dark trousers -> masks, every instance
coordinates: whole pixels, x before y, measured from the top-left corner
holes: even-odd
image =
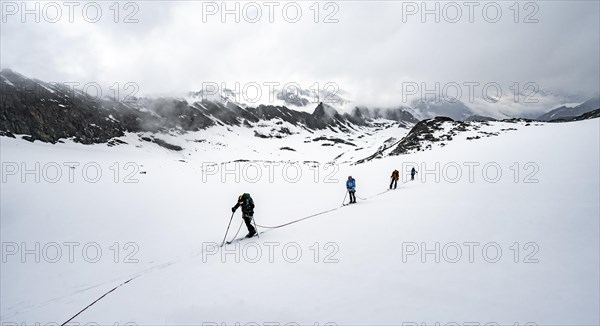
[[[414,179],[415,174],[411,174],[411,180],[415,180]]]
[[[251,215],[244,213],[243,213],[242,217],[245,223],[248,230],[249,234],[255,234],[256,232],[256,230],[252,224],[252,215]]]
[[[355,190],[350,190],[348,191],[349,193],[350,199],[350,203],[356,203],[356,201]]]
[[[390,184],[389,188],[392,189],[392,185],[395,190],[397,188],[397,184],[398,180],[396,179],[395,181],[393,178]]]

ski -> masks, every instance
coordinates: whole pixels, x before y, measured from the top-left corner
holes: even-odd
[[[254,236],[250,238],[245,237],[236,238],[230,241],[228,241],[224,244],[227,245],[243,241],[243,240],[250,239],[257,237],[257,235],[254,235]],[[261,232],[259,232],[258,235],[261,235],[265,232],[263,231]]]

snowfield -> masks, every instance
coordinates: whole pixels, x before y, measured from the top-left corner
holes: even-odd
[[[492,123],[484,130],[500,132],[498,136],[467,140],[476,131],[467,131],[440,147],[401,156],[387,157],[356,165],[351,163],[374,153],[390,137],[402,139],[409,131],[398,127],[384,128],[372,134],[358,131],[349,138],[334,132],[300,133],[278,139],[259,139],[253,133],[261,129],[216,127],[201,132],[160,138],[186,149],[174,152],[130,134],[120,138],[129,144],[116,146],[33,142],[1,137],[2,182],[0,200],[2,250],[0,316],[2,324],[95,323],[106,325],[218,325],[225,324],[380,325],[463,324],[538,325],[600,325],[600,119],[550,124]],[[255,219],[260,226],[275,226],[320,212],[327,212],[282,228],[268,229],[258,237],[219,248],[238,195],[248,191],[256,202]],[[341,207],[348,174],[356,178],[358,203]],[[400,169],[401,179],[396,190],[386,192],[393,169]],[[241,221],[239,210],[234,217],[227,239],[235,235]],[[321,136],[352,141],[353,145],[313,140]],[[413,182],[407,172],[414,166],[419,172]],[[243,225],[237,237],[247,234]]]

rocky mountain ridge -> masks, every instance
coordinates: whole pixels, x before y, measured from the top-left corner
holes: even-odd
[[[224,102],[204,100],[191,103],[183,99],[171,98],[135,98],[128,101],[115,101],[108,98],[98,98],[60,84],[53,84],[29,78],[7,69],[1,71],[0,86],[2,90],[0,120],[0,134],[7,136],[15,134],[27,135],[23,138],[31,141],[36,140],[54,143],[62,139],[70,138],[84,144],[105,143],[116,137],[123,136],[125,132],[153,132],[157,133],[175,130],[184,133],[188,131],[200,131],[216,125],[252,127],[257,124],[269,121],[275,124],[287,123],[309,131],[328,129],[337,132],[343,133],[362,128],[376,127],[378,118],[396,121],[399,127],[409,127],[418,121],[409,113],[401,109],[378,110],[358,109],[351,114],[337,112],[334,108],[322,103],[318,104],[312,113],[294,110],[283,106],[261,105],[254,107],[242,107],[232,102]]]

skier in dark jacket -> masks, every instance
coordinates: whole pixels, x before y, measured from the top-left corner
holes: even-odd
[[[418,173],[414,167],[412,167],[411,172],[411,181],[414,180],[414,177],[416,173]]]
[[[249,193],[245,193],[239,196],[237,204],[232,208],[232,212],[236,212],[237,208],[241,206],[242,213],[242,217],[246,225],[249,232],[246,236],[246,238],[250,238],[257,234],[255,227],[252,224],[253,216],[254,212],[253,210],[255,206],[251,197]]]
[[[399,179],[399,172],[398,170],[394,170],[392,173],[391,178],[391,182],[389,188],[390,189],[392,189],[392,185],[395,190],[397,187],[397,183]]]
[[[348,192],[350,196],[350,203],[356,203],[355,189],[356,183],[355,184],[355,179],[352,178],[352,176],[349,176],[347,181],[346,183],[346,187]]]

